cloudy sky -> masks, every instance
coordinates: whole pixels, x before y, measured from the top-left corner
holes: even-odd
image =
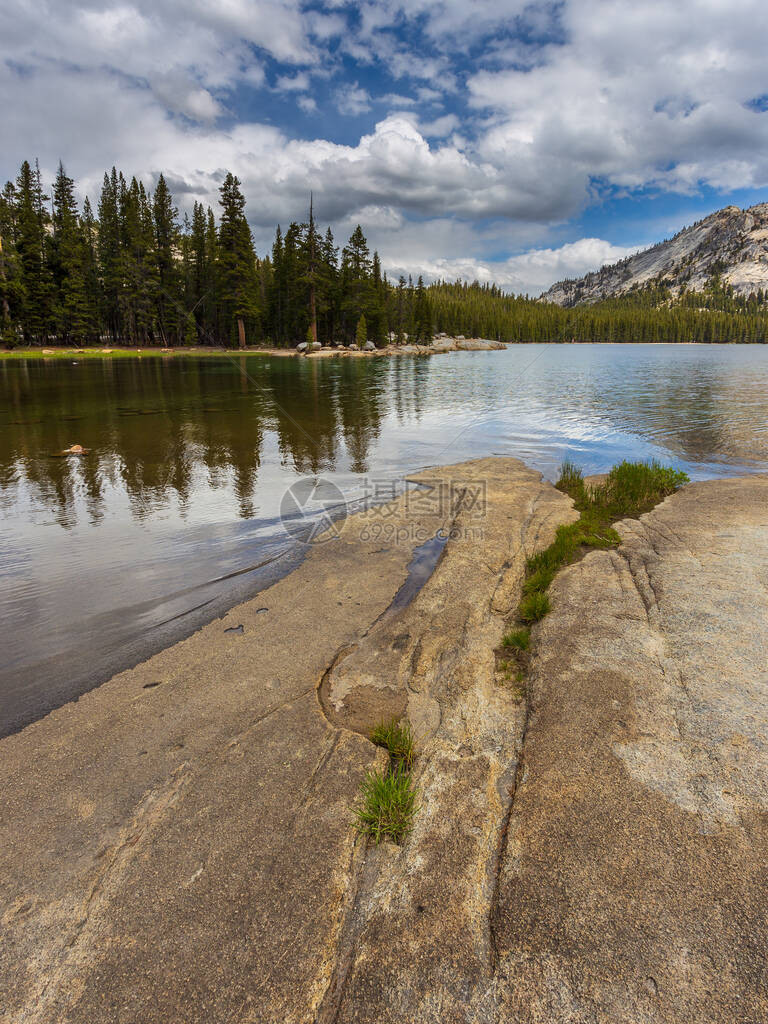
[[[575,276],[660,239],[725,204],[749,205],[768,198],[768,4],[763,0],[579,0],[529,4],[519,0],[384,0],[351,4],[338,0],[2,0],[0,18],[0,176],[15,177],[21,159],[38,157],[48,178],[60,157],[84,193],[96,196],[104,169],[112,165],[151,184],[163,170],[182,209],[198,198],[214,205],[222,176],[229,168],[242,179],[258,253],[271,246],[275,223],[304,218],[310,188],[320,217],[343,239],[359,221],[389,270],[494,280],[515,291],[538,292],[562,276]]]

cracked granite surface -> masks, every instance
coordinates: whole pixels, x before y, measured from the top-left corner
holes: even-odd
[[[525,556],[549,543],[557,524],[575,518],[569,501],[515,459],[489,459],[439,470],[444,480],[486,479],[487,509],[481,539],[471,532],[472,512],[460,505],[418,515],[402,501],[392,506],[392,525],[409,528],[413,543],[383,545],[350,522],[339,540],[317,546],[296,572],[193,636],[0,743],[4,782],[0,810],[0,1020],[5,1024],[287,1022],[615,1022],[660,1024],[768,1020],[764,966],[768,926],[768,477],[692,484],[637,522],[622,523],[620,549],[593,553],[561,573],[552,586],[553,610],[538,628],[526,702],[497,683],[493,651],[519,598]],[[385,760],[364,736],[377,717],[406,710],[420,740],[415,776],[421,807],[406,845],[368,848],[350,830],[350,809],[365,771]],[[415,600],[392,617],[384,614],[405,577],[415,543],[452,522],[457,531]]]

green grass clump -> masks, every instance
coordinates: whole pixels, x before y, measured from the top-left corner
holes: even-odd
[[[556,488],[572,496],[583,489],[584,485],[582,470],[569,460],[565,459],[561,465],[560,470],[560,475],[555,485]]]
[[[554,578],[555,572],[554,568],[550,566],[545,566],[534,571],[523,583],[523,594],[526,595],[536,592],[542,592],[546,591]]]
[[[620,543],[620,536],[610,524],[610,520],[600,512],[593,509],[587,509],[581,513],[580,520],[573,525],[577,544],[597,548],[604,548],[616,546]]]
[[[387,722],[381,723],[373,729],[370,738],[373,743],[388,750],[393,767],[402,766],[409,771],[413,764],[415,756],[414,740],[410,723],[406,720],[400,720],[394,718]]]
[[[662,465],[655,460],[633,463],[624,461],[611,469],[605,482],[592,488],[585,488],[581,501],[576,501],[576,508],[584,507],[600,513],[606,518],[614,521],[620,518],[635,516],[649,510],[688,481],[688,476],[683,472]]]
[[[505,635],[502,642],[504,647],[524,651],[528,650],[530,643],[530,630],[527,628],[521,628],[512,631]]]
[[[383,840],[401,843],[411,831],[413,818],[416,810],[416,793],[412,786],[410,775],[402,766],[394,770],[367,772],[362,784],[360,804],[356,810],[354,824],[357,832],[370,838],[377,844]]]
[[[528,623],[532,623],[540,621],[549,611],[551,606],[548,595],[544,593],[535,592],[523,598],[519,606],[518,612],[522,621]]]
[[[411,725],[407,720],[393,719],[382,722],[373,729],[370,735],[371,742],[388,750],[390,760],[386,770],[367,773],[361,785],[360,802],[355,811],[354,826],[359,834],[367,836],[377,844],[383,840],[401,843],[412,829],[412,820],[416,810],[416,792],[412,785],[410,773],[415,757],[415,745]]]

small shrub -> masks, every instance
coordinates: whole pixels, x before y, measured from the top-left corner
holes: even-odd
[[[361,802],[355,813],[354,825],[358,833],[369,837],[377,844],[383,840],[401,843],[412,829],[412,821],[416,808],[416,794],[407,771],[401,767],[395,771],[380,772],[376,771],[367,773],[361,787]]]
[[[519,607],[519,614],[520,618],[523,622],[530,623],[539,622],[549,611],[551,606],[548,595],[544,593],[535,592],[523,598]]]
[[[528,650],[530,643],[530,632],[528,628],[521,628],[512,631],[504,636],[502,642],[504,647],[509,648],[513,648],[520,651],[524,651]]]
[[[415,756],[414,740],[410,723],[406,720],[400,720],[394,718],[387,722],[381,723],[373,729],[370,738],[373,743],[388,750],[393,767],[404,766],[408,771],[412,767]]]

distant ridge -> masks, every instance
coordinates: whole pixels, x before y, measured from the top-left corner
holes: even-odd
[[[703,291],[718,274],[723,284],[729,284],[737,295],[747,296],[760,290],[768,291],[768,203],[761,203],[745,210],[729,206],[682,230],[672,238],[614,264],[580,278],[560,281],[542,295],[540,299],[566,307],[587,304],[622,295],[645,286],[656,284],[668,287],[673,298],[684,288],[690,291]]]

